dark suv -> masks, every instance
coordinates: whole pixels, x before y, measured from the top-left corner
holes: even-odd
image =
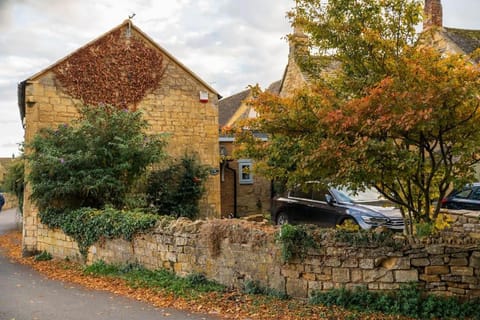
[[[470,184],[466,185],[463,189],[459,190],[454,190],[446,197],[442,200],[441,205],[444,208],[453,209],[476,210],[480,210],[480,182]]]
[[[372,189],[366,194],[375,195],[377,197],[362,198],[357,196],[354,201],[355,195],[349,191],[332,188],[324,189],[318,188],[318,184],[312,183],[308,183],[305,187],[290,191],[287,196],[276,197],[273,203],[271,215],[272,221],[277,224],[315,224],[324,227],[333,227],[344,224],[347,222],[352,222],[358,225],[363,229],[367,229],[383,226],[393,230],[400,231],[404,230],[404,222],[399,210],[391,206],[385,207],[386,201],[378,198],[378,193]]]

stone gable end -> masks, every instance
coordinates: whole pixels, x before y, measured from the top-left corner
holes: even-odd
[[[202,80],[128,21],[81,48],[53,65],[24,81],[19,90],[19,105],[25,128],[25,141],[27,145],[41,128],[52,127],[68,122],[78,117],[77,108],[83,101],[98,104],[106,103],[125,108],[142,110],[145,118],[151,126],[151,133],[168,133],[167,153],[178,159],[187,153],[194,152],[198,154],[201,163],[212,168],[219,168],[218,123],[218,93]],[[37,210],[30,200],[30,188],[28,184],[25,192],[23,246],[25,252],[33,252],[37,250],[38,230],[44,228],[38,221]],[[220,184],[218,175],[211,175],[206,182],[206,193],[201,202],[200,214],[205,217],[218,217],[220,212]],[[200,101],[200,92],[207,92],[209,101]],[[121,44],[124,50],[118,50],[115,46]],[[28,148],[24,151],[28,154]]]

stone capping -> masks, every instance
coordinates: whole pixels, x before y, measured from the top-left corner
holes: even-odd
[[[371,290],[395,290],[405,283],[417,282],[428,291],[438,295],[471,298],[480,296],[480,212],[449,212],[454,220],[452,226],[433,239],[411,244],[405,242],[400,246],[386,246],[370,243],[362,247],[335,241],[333,230],[322,230],[319,238],[320,246],[316,249],[311,249],[304,260],[297,259],[284,263],[281,258],[281,248],[274,238],[279,229],[264,222],[255,222],[236,219],[224,219],[202,220],[193,222],[187,219],[180,219],[169,223],[164,221],[149,233],[138,235],[131,243],[118,239],[101,241],[90,248],[86,263],[102,260],[108,263],[122,263],[137,262],[151,269],[166,268],[182,276],[197,272],[228,286],[241,288],[247,280],[259,281],[262,285],[285,293],[296,298],[307,298],[316,290],[326,290],[334,288],[364,286]],[[45,250],[60,258],[79,258],[77,245],[59,230],[50,230],[41,225],[38,250]]]

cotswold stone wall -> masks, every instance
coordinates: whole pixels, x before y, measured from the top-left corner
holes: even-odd
[[[333,231],[322,232],[318,249],[310,250],[305,260],[296,259],[288,263],[282,262],[280,245],[274,240],[277,228],[263,224],[237,220],[215,220],[191,222],[185,219],[161,224],[150,233],[137,236],[132,243],[119,239],[102,241],[90,247],[87,264],[101,259],[108,263],[120,263],[137,262],[151,269],[166,268],[182,275],[199,272],[226,285],[240,287],[247,280],[257,280],[263,285],[286,293],[296,298],[307,298],[314,290],[327,290],[331,288],[365,286],[372,290],[393,290],[408,282],[418,282],[431,292],[442,295],[454,295],[468,297],[480,296],[480,227],[477,213],[454,214],[455,223],[445,234],[445,238],[438,236],[414,245],[405,244],[397,248],[372,243],[362,246],[355,246],[349,243],[336,241]],[[42,229],[39,239],[39,249],[48,251],[58,257],[79,257],[76,245],[61,232]]]

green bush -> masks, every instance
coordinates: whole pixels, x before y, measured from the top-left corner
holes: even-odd
[[[381,232],[376,232],[373,230],[364,230],[352,231],[339,229],[335,229],[335,240],[338,242],[342,242],[357,247],[362,247],[376,245],[380,246],[391,247],[395,249],[399,249],[404,245],[404,241],[400,240],[396,240],[394,237],[395,232],[388,230]]]
[[[197,217],[199,212],[198,204],[205,190],[204,183],[209,173],[209,167],[200,164],[196,156],[192,155],[184,155],[180,161],[163,170],[152,171],[148,176],[147,185],[147,200],[155,209],[158,214],[167,215],[172,215],[176,217],[187,217],[193,219]]]
[[[289,299],[289,297],[286,293],[270,288],[265,287],[263,286],[257,281],[247,280],[249,281],[246,281],[243,288],[243,292],[247,294],[256,295],[263,295],[273,297],[284,300]]]
[[[292,258],[297,257],[301,259],[304,259],[309,249],[317,248],[317,244],[313,237],[308,231],[306,225],[299,225],[297,226],[286,224],[282,226],[280,232],[276,234],[276,239],[281,245],[282,258],[286,262],[290,261]]]
[[[119,277],[125,279],[131,287],[136,288],[140,287],[169,292],[179,296],[186,296],[184,297],[194,296],[199,293],[208,292],[223,292],[225,287],[213,281],[207,279],[204,275],[196,273],[188,275],[187,277],[179,277],[172,272],[165,269],[149,270],[136,263],[124,265],[109,265],[102,261],[98,261],[84,269],[85,273],[91,275],[97,275],[115,277]]]
[[[52,255],[48,252],[46,251],[42,251],[42,252],[36,255],[35,254],[34,260],[37,261],[47,261],[52,259]]]
[[[25,183],[24,180],[25,171],[24,166],[24,160],[22,156],[21,158],[15,159],[12,164],[8,167],[5,178],[2,183],[2,187],[3,191],[16,195],[18,202],[18,207],[21,212],[23,212],[24,190]]]
[[[40,221],[51,228],[60,228],[77,242],[81,255],[86,256],[89,247],[101,238],[109,239],[116,238],[122,238],[128,241],[132,240],[135,234],[142,232],[154,227],[158,219],[158,215],[149,214],[139,211],[122,211],[110,207],[103,210],[88,208],[82,208],[70,211],[64,211],[60,209],[48,208],[39,212]]]
[[[371,312],[379,312],[387,314],[400,315],[418,319],[480,319],[480,300],[463,301],[454,297],[443,297],[427,294],[423,291],[419,289],[417,284],[413,283],[402,286],[399,290],[388,292],[380,292],[370,291],[364,287],[358,287],[353,290],[348,290],[344,288],[334,289],[327,291],[317,291],[313,293],[310,299],[310,303],[318,305],[331,306],[336,306],[356,311]]]
[[[31,170],[28,178],[32,188],[32,198],[40,210],[50,207],[64,209],[73,209],[84,207],[101,208],[108,204],[120,209],[124,204],[126,196],[138,178],[145,172],[147,167],[163,158],[165,141],[158,136],[148,135],[144,132],[149,128],[140,111],[121,110],[111,106],[84,106],[79,111],[81,117],[70,124],[63,124],[54,129],[49,128],[43,129],[36,135],[28,146],[31,151],[27,158]]]

